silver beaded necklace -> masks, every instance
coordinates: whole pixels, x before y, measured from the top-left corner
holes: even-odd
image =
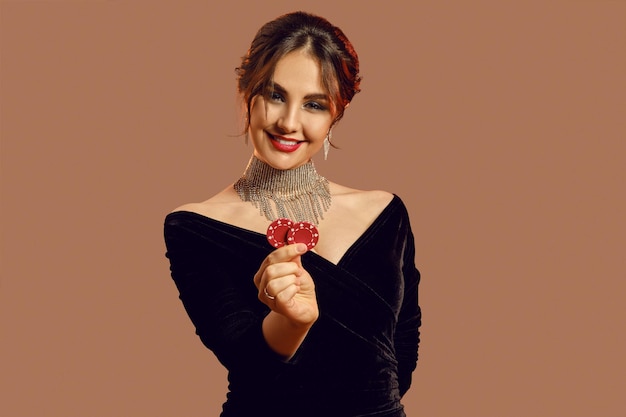
[[[261,214],[271,221],[283,217],[296,221],[308,221],[318,225],[323,218],[323,213],[327,211],[331,203],[331,198],[328,180],[317,173],[312,160],[296,168],[288,170],[282,170],[276,169],[260,160],[253,155],[248,164],[241,178],[234,184],[234,188],[243,201],[250,202],[259,209]],[[271,203],[275,203],[276,211]]]

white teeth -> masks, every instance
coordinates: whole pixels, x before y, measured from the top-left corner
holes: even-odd
[[[281,144],[286,145],[295,145],[299,142],[295,141],[285,140],[277,138],[274,139]]]

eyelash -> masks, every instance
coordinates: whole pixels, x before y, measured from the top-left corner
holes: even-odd
[[[317,102],[311,101],[313,102],[306,102],[305,107],[318,111],[323,111],[327,110],[326,106],[323,105]],[[285,101],[283,97],[278,93],[274,92],[270,93],[270,100],[283,102]]]
[[[274,101],[284,101],[283,97],[279,94],[275,92],[271,92],[273,93],[270,93],[270,99]]]
[[[305,105],[308,106],[315,110],[321,111],[326,110],[326,107],[316,102],[310,102]]]

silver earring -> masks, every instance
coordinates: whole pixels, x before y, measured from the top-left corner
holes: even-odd
[[[324,156],[324,160],[327,160],[329,151],[330,149],[330,140],[332,136],[332,131],[329,130],[328,134],[324,140],[323,145]]]
[[[249,140],[249,131],[250,125],[249,116],[249,112],[245,117],[245,122],[244,126],[245,126],[244,143],[247,147]]]

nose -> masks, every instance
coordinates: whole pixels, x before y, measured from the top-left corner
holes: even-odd
[[[285,105],[282,110],[278,118],[277,123],[278,128],[284,133],[289,133],[294,132],[298,130],[300,124],[299,115],[299,107],[292,105]]]

